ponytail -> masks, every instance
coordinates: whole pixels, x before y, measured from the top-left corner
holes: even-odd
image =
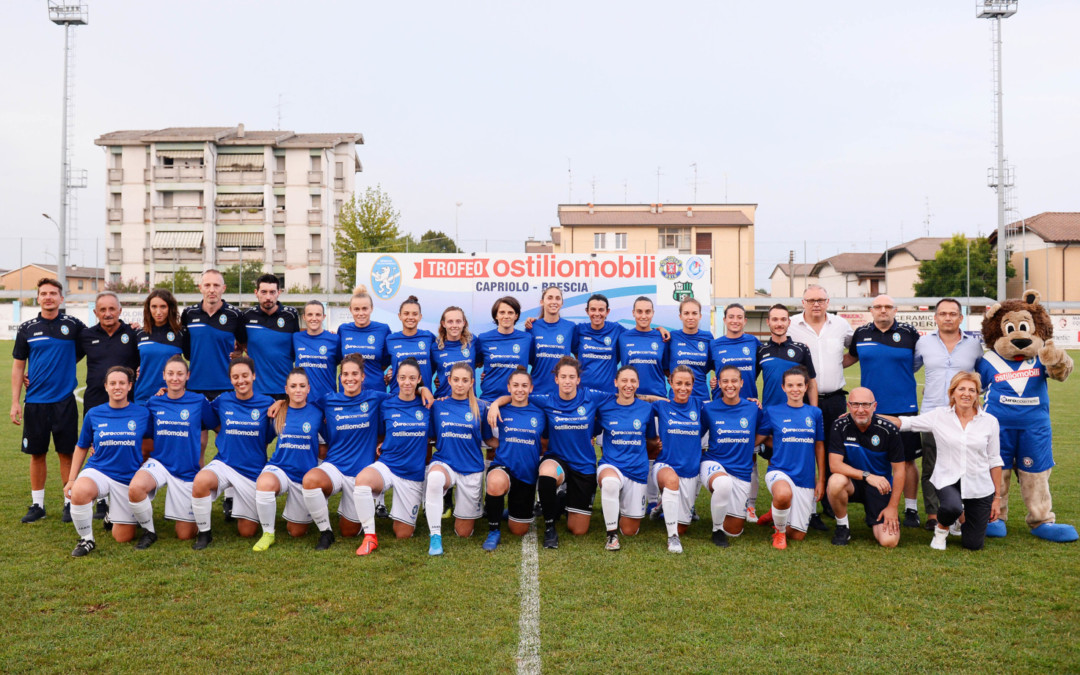
[[[289,407],[287,400],[285,404],[280,406],[274,418],[274,426],[276,433],[280,436],[286,423],[286,419]],[[299,375],[308,381],[308,376],[305,370],[299,366],[290,370],[286,379],[286,384],[294,376]]]

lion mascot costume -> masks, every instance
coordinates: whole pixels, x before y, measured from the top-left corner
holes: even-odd
[[[1034,536],[1051,541],[1069,542],[1078,540],[1077,530],[1071,525],[1056,523],[1049,486],[1049,479],[1053,465],[1052,438],[1047,380],[1065,381],[1073,370],[1073,361],[1064,350],[1055,346],[1052,339],[1053,331],[1050,316],[1040,303],[1038,291],[1027,290],[1021,299],[1013,299],[992,305],[986,311],[981,331],[987,349],[978,367],[986,397],[986,411],[1000,422],[1000,454],[1004,462],[1002,477],[1003,482],[1000,519],[989,524],[986,535],[1000,537],[1006,536],[1010,472],[1015,470],[1027,513],[1025,522]]]

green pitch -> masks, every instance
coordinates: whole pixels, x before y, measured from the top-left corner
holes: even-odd
[[[547,671],[916,672],[1080,672],[1080,547],[1035,540],[1022,525],[1023,507],[1014,481],[1008,538],[988,541],[984,552],[964,552],[952,537],[944,554],[929,549],[930,532],[904,529],[898,550],[880,550],[862,520],[861,505],[851,506],[852,543],[844,549],[830,545],[831,533],[815,533],[779,552],[769,547],[770,530],[753,525],[725,551],[709,543],[708,502],[703,496],[696,506],[704,517],[683,539],[685,555],[667,554],[662,523],[645,522],[638,537],[623,537],[620,553],[605,553],[598,501],[589,536],[575,539],[560,526],[561,549],[538,551],[540,664]],[[46,519],[27,526],[18,522],[29,504],[28,461],[19,450],[20,429],[6,422],[0,428],[0,596],[5,636],[0,645],[0,668],[7,672],[136,671],[296,671],[505,672],[517,667],[522,553],[520,541],[503,529],[503,543],[493,555],[480,550],[485,524],[472,539],[459,540],[444,523],[446,555],[429,560],[426,533],[407,541],[394,541],[389,521],[379,520],[380,550],[364,560],[355,556],[356,541],[340,539],[328,552],[315,553],[316,532],[292,540],[279,521],[277,545],[258,555],[221,519],[220,502],[215,504],[214,543],[201,553],[176,540],[159,496],[154,505],[160,541],[145,553],[115,542],[94,522],[99,547],[86,559],[69,557],[77,538],[73,526],[61,523],[58,465],[50,456]],[[1057,467],[1052,482],[1058,520],[1080,525],[1080,382],[1051,383]],[[9,373],[11,342],[0,344],[0,372]],[[762,487],[758,513],[768,508],[768,492]],[[422,514],[417,531],[427,532]]]

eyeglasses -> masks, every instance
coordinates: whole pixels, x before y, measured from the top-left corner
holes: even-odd
[[[819,299],[816,298],[814,299],[807,298],[802,301],[808,304],[825,304],[829,301],[827,298]]]
[[[849,401],[848,406],[854,409],[868,409],[873,407],[877,402],[859,402]]]
[[[876,310],[890,310],[895,309],[895,305],[872,305],[871,309]]]

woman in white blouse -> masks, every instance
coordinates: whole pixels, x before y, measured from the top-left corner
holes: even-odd
[[[999,447],[999,425],[997,420],[980,408],[980,378],[974,372],[959,372],[952,379],[948,388],[949,408],[942,407],[916,416],[899,418],[884,416],[905,431],[931,432],[938,446],[938,459],[930,480],[938,492],[941,503],[931,548],[944,551],[950,526],[963,515],[964,519],[961,529],[961,543],[964,548],[974,550],[982,549],[988,522],[999,518],[1002,462]]]

